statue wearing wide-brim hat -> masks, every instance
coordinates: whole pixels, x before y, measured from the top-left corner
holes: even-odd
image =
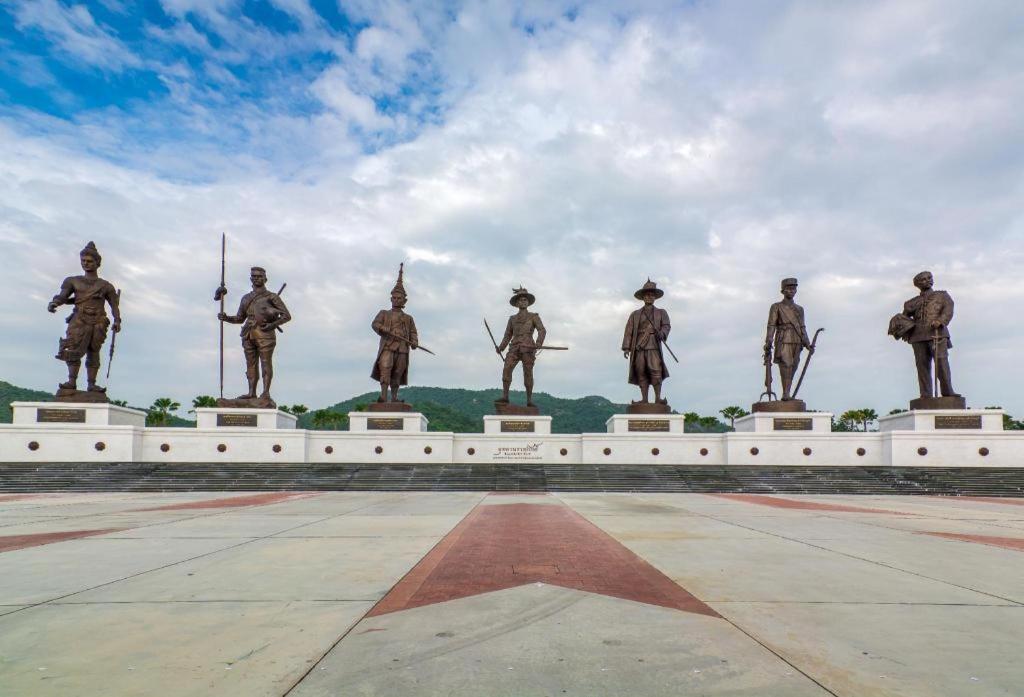
[[[538,313],[530,312],[525,308],[535,303],[536,297],[521,286],[513,290],[513,294],[509,302],[519,309],[517,313],[509,317],[504,335],[500,344],[495,347],[498,355],[503,357],[504,365],[502,376],[503,396],[494,403],[499,413],[519,413],[540,414],[532,400],[534,381],[533,369],[537,350],[544,344],[546,330]],[[509,394],[514,368],[521,362],[527,399],[526,408],[509,406]],[[510,349],[507,355],[501,355],[506,348]]]
[[[661,394],[663,380],[669,376],[662,349],[671,329],[668,313],[663,309],[655,307],[653,303],[665,294],[649,277],[641,288],[634,293],[634,297],[643,302],[643,307],[631,313],[626,323],[622,345],[623,354],[629,361],[628,383],[639,386],[641,393],[641,401],[630,405],[630,413],[667,413],[671,410]],[[649,390],[654,387],[654,401],[650,403]]]
[[[526,298],[528,307],[532,305],[536,302],[535,296],[522,287],[513,290],[513,294],[509,300],[509,304],[515,307],[518,307],[518,301],[522,298]]]
[[[664,291],[658,288],[656,283],[649,278],[648,279],[641,288],[634,293],[635,298],[642,301],[646,293],[654,293],[655,299],[659,299],[664,296]]]

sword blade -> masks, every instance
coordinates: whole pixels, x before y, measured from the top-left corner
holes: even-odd
[[[801,371],[801,373],[795,388],[792,394],[792,398],[795,399],[798,392],[801,386],[808,367],[813,354],[810,352]],[[811,348],[815,348],[817,339],[820,333],[824,331],[824,328],[818,328],[816,331],[812,339]]]
[[[504,363],[505,357],[498,349],[498,345],[490,328],[486,318],[484,318],[485,327],[490,338],[502,362]]]

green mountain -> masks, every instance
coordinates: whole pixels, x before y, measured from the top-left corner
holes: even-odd
[[[464,433],[483,432],[483,416],[494,413],[494,401],[502,395],[499,389],[474,390],[430,387],[407,387],[402,390],[402,398],[428,418],[430,431],[451,431]],[[614,403],[603,397],[591,396],[575,399],[559,398],[546,393],[534,393],[534,403],[538,405],[542,414],[553,417],[552,430],[556,433],[605,432],[607,419],[614,414],[625,413],[627,405]],[[331,406],[328,410],[341,414],[358,410],[377,399],[378,393],[374,390]],[[313,428],[313,413],[300,417],[299,427]],[[511,391],[512,403],[525,404],[525,392]]]
[[[429,431],[465,433],[483,432],[483,416],[494,413],[494,401],[502,394],[499,389],[474,390],[430,387],[407,387],[402,390],[402,397],[429,420]],[[534,400],[543,415],[553,416],[552,428],[554,433],[599,433],[605,431],[605,423],[611,415],[625,413],[627,405],[614,403],[601,396],[589,396],[576,399],[559,398],[546,393],[535,393]],[[309,429],[322,427],[334,430],[347,429],[347,414],[352,411],[361,411],[370,403],[376,401],[379,392],[373,391],[337,403],[323,410],[339,415],[339,419],[331,423],[315,422],[316,414],[313,410],[300,416],[298,427]],[[0,423],[11,423],[11,413],[9,405],[11,401],[53,401],[53,394],[20,388],[0,380]],[[697,418],[696,414],[687,415],[687,431],[721,432],[728,428],[714,417]],[[171,415],[168,426],[194,427],[195,422]],[[525,392],[513,391],[511,395],[513,403],[525,404]],[[183,404],[182,411],[189,407]]]
[[[16,401],[27,401],[31,402],[48,401],[53,401],[55,395],[47,392],[18,387],[4,381],[0,381],[0,423],[10,423],[12,420],[12,412],[10,407],[10,403]]]

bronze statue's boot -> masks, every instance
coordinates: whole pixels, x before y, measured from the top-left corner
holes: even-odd
[[[641,403],[645,404],[649,403],[649,384],[641,383],[640,387],[641,391]]]
[[[384,403],[388,401],[387,397],[388,389],[386,385],[382,385],[381,394],[378,398],[378,403]]]
[[[397,386],[392,386],[391,395],[391,402],[399,402],[401,401],[398,397],[400,387],[396,385]]]
[[[66,382],[59,384],[59,389],[64,390],[73,390],[77,391],[77,380],[69,380]]]
[[[503,392],[502,397],[495,401],[502,403],[509,403],[509,396],[511,381],[503,381]]]
[[[96,381],[99,369],[98,366],[87,366],[87,391],[97,393],[105,393],[106,389],[97,385]]]
[[[667,400],[662,399],[661,394],[661,383],[654,385],[654,400],[656,404],[667,404]]]
[[[532,388],[526,388],[526,406],[531,407],[537,406],[532,402]]]

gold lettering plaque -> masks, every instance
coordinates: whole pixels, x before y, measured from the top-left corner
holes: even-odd
[[[219,413],[217,416],[217,427],[240,427],[253,428],[257,427],[257,420],[258,418],[256,414],[249,414]]]
[[[980,430],[982,427],[982,419],[981,415],[937,415],[934,417],[936,429],[971,429]]]
[[[628,419],[628,431],[633,432],[670,432],[670,421],[666,419]]]
[[[521,420],[502,420],[500,423],[500,432],[523,433],[533,433],[535,430],[535,426],[533,421]]]
[[[809,431],[813,430],[812,418],[773,418],[773,430],[778,431]]]
[[[85,423],[86,419],[86,411],[82,409],[40,408],[37,410],[36,423]]]
[[[399,418],[367,418],[367,430],[403,430],[403,419]]]

